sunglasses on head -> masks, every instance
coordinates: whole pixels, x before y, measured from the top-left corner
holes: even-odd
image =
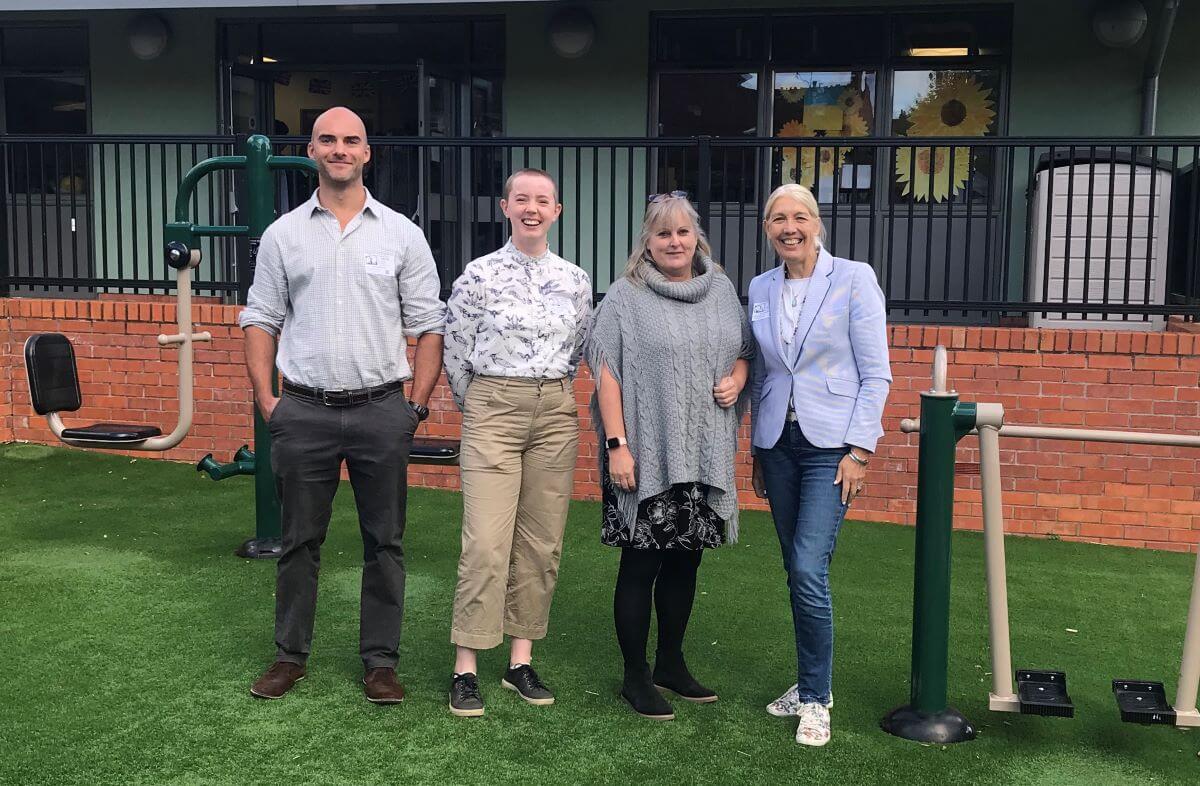
[[[648,195],[648,203],[656,203],[664,201],[668,199],[689,199],[688,191],[676,190],[668,193],[660,194],[654,194]]]

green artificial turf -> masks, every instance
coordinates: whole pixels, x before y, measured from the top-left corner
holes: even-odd
[[[955,534],[950,700],[980,727],[979,740],[956,746],[924,746],[882,734],[877,721],[908,694],[913,530],[853,522],[843,529],[833,570],[837,632],[833,741],[825,750],[806,749],[793,743],[794,721],[768,717],[763,706],[794,680],[790,614],[775,536],[767,515],[745,514],[743,543],[705,555],[687,652],[695,673],[722,695],[718,704],[697,706],[676,702],[677,720],[660,724],[633,716],[617,695],[620,665],[610,616],[617,554],[598,543],[598,506],[573,504],[549,638],[535,649],[536,666],[559,698],[552,708],[528,707],[497,684],[506,656],[500,649],[480,657],[487,717],[457,720],[445,708],[452,654],[448,633],[459,541],[460,497],[416,488],[410,498],[406,545],[409,573],[400,672],[409,694],[402,706],[376,707],[362,699],[357,641],[360,546],[349,488],[341,489],[324,555],[314,647],[307,680],[281,702],[254,700],[247,687],[272,658],[273,564],[238,560],[231,550],[253,530],[253,485],[246,477],[214,484],[185,465],[11,444],[0,448],[0,780],[4,783],[589,783],[593,782],[896,783],[1200,783],[1200,733],[1120,723],[1109,688],[1112,677],[1162,679],[1173,697],[1193,560],[1192,556],[1014,538],[1007,541],[1014,658],[1017,667],[1066,669],[1078,716],[1073,720],[990,713],[986,708],[988,665],[981,537]]]

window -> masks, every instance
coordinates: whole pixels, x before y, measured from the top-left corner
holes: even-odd
[[[841,138],[870,136],[873,129],[876,79],[874,72],[775,72],[772,107],[773,135],[787,142],[778,158],[776,181],[780,183],[799,183],[811,188],[820,202],[869,200],[873,157],[872,151],[845,143]],[[827,144],[820,141],[827,138],[832,139]]]
[[[954,137],[992,136],[996,134],[999,74],[992,70],[921,69],[897,71],[893,78],[891,131],[895,136]],[[987,200],[994,167],[994,151],[989,148],[964,146],[897,148],[893,162],[894,176],[893,199],[942,203]]]
[[[751,178],[760,181],[744,190],[747,201],[761,201],[770,187],[785,182],[802,182],[824,203],[916,200],[952,204],[969,199],[990,199],[995,159],[993,149],[969,146],[901,148],[892,155],[878,148],[856,147],[847,139],[870,136],[991,136],[1003,127],[1001,93],[1011,31],[1009,10],[980,11],[939,8],[937,12],[811,13],[766,12],[756,17],[664,16],[654,19],[653,73],[657,89],[651,128],[657,136],[773,136],[781,142],[766,164],[749,147]],[[658,190],[680,188],[694,193],[697,181],[695,154],[667,151],[660,154]],[[715,184],[723,175],[714,168],[709,180]]]
[[[31,26],[0,27],[0,134],[56,135],[87,134],[89,127],[87,74],[88,52],[86,29],[81,27]],[[72,198],[86,194],[87,155],[83,146],[69,143],[45,144],[39,142],[28,144],[14,143],[8,146],[7,179],[12,194],[55,195]]]

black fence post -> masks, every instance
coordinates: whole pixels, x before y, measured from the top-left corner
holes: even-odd
[[[695,137],[698,145],[697,186],[696,203],[702,226],[707,234],[710,230],[710,221],[712,164],[711,137],[706,135]]]
[[[8,153],[8,146],[0,143],[0,297],[8,297],[10,293],[10,278],[12,269],[9,256],[9,231],[7,219],[8,215],[8,184],[10,180],[7,173]]]

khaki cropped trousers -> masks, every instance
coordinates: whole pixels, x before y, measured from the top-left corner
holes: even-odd
[[[454,644],[474,649],[489,649],[502,643],[504,635],[535,640],[545,637],[557,575],[578,450],[578,414],[570,379],[475,377],[470,384],[464,404],[460,459],[463,502],[462,546],[454,604],[451,639]]]

